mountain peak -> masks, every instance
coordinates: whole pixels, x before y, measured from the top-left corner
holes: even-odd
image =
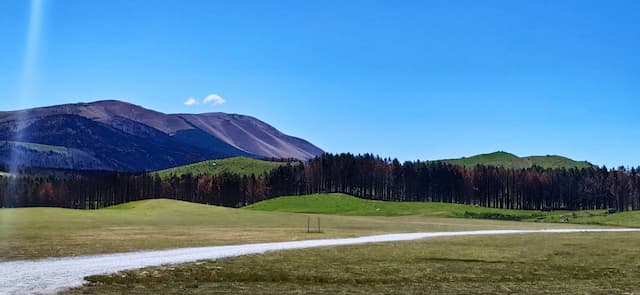
[[[322,150],[305,140],[284,134],[272,126],[254,117],[237,114],[215,113],[173,115],[147,109],[141,106],[118,100],[102,100],[93,102],[68,104],[18,111],[0,112],[0,141],[14,141],[19,133],[24,142],[49,146],[46,151],[39,151],[36,145],[21,145],[25,149],[29,149],[23,153],[33,156],[25,165],[58,168],[56,163],[47,162],[47,153],[64,148],[75,153],[59,156],[59,163],[70,162],[74,155],[82,153],[94,156],[102,167],[115,170],[136,171],[162,169],[198,161],[237,156],[246,156],[260,158],[294,158],[305,160],[323,153]],[[0,149],[0,162],[4,161],[8,156],[6,151]],[[22,124],[17,123],[25,118],[28,119]]]
[[[91,102],[83,103],[79,103],[83,105],[94,106],[117,107],[129,107],[144,108],[142,106],[127,102],[119,100],[109,99],[111,100],[100,100]]]

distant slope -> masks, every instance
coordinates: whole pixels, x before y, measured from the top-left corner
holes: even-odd
[[[76,149],[57,146],[20,142],[16,142],[0,141],[0,162],[5,163],[9,163],[12,156],[16,159],[23,165],[33,167],[55,167],[63,169],[82,169],[103,170],[108,168],[101,161],[90,154]]]
[[[94,165],[75,165],[73,161],[57,159],[48,162],[49,152],[31,148],[28,153],[23,153],[18,159],[23,166],[42,165],[46,168],[100,169],[123,171],[154,171],[206,160],[240,156],[259,158],[286,158],[309,159],[324,152],[305,140],[284,134],[268,124],[250,116],[220,113],[192,114],[165,114],[125,102],[111,101],[71,104],[0,113],[0,141],[15,141],[61,147],[78,151],[95,158]],[[6,164],[9,156],[0,152],[0,164]],[[18,120],[24,120],[23,124],[18,124]]]
[[[249,175],[253,174],[258,176],[287,163],[265,161],[244,157],[235,157],[223,159],[205,161],[164,170],[158,171],[157,174],[162,178],[168,178],[174,175],[179,176],[187,174],[198,175],[206,174],[213,175],[221,174],[226,172],[243,175]]]
[[[505,152],[501,151],[487,154],[482,154],[466,158],[440,160],[440,161],[456,165],[471,167],[478,165],[495,166],[501,166],[507,168],[521,169],[536,166],[553,169],[558,168],[583,168],[591,166],[591,164],[585,161],[576,161],[565,157],[554,155],[521,157]]]
[[[264,157],[273,158],[293,158],[305,160],[313,158],[323,153],[323,151],[306,140],[284,134],[268,124],[253,117],[244,115],[234,114],[229,114],[217,112],[195,115],[191,114],[175,115],[183,119],[195,128],[198,128],[243,151]]]
[[[479,207],[470,205],[430,202],[399,202],[366,200],[343,194],[333,193],[335,194],[320,194],[297,196],[286,196],[263,201],[245,207],[243,209],[274,212],[281,212],[359,216],[395,216],[418,215],[436,217],[470,218],[544,222],[560,222],[567,217],[570,223],[583,224],[595,224],[611,226],[640,227],[640,211],[631,211],[613,214],[609,214],[604,210],[589,210],[573,212],[567,211],[556,211],[546,212],[527,210],[514,210]]]
[[[539,213],[535,211],[513,210],[508,210],[479,207],[470,205],[430,202],[390,202],[367,200],[340,193],[333,193],[331,194],[318,194],[299,196],[285,196],[263,201],[244,207],[251,210],[307,213],[364,216],[390,216],[413,215],[420,215],[444,217],[465,217],[465,213],[478,214],[484,213],[505,214],[509,214],[513,220],[528,218],[533,218],[533,214]]]

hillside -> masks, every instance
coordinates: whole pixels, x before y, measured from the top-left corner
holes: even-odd
[[[268,124],[253,117],[236,114],[216,113],[194,114],[166,114],[121,101],[99,101],[91,103],[80,103],[5,112],[0,112],[0,141],[19,143],[19,165],[29,167],[127,171],[150,171],[164,169],[201,161],[231,157],[276,158],[286,158],[309,159],[324,152],[306,140],[284,134]],[[13,145],[4,144],[0,151],[0,164],[8,163]]]
[[[21,159],[21,165],[32,167],[54,167],[62,169],[82,169],[103,170],[107,168],[101,161],[90,154],[77,149],[55,146],[21,142],[0,141],[0,163],[10,163],[9,157],[13,154],[14,158]]]
[[[523,210],[507,210],[479,207],[470,205],[430,202],[391,202],[368,200],[340,193],[333,193],[329,194],[317,194],[301,196],[285,196],[259,202],[243,208],[255,210],[302,213],[330,214],[360,216],[389,216],[418,215],[444,217],[465,217],[465,212],[478,214],[487,213],[509,215],[513,220],[520,219],[534,218],[539,212]]]
[[[227,208],[165,199],[155,199],[132,202],[96,210],[80,210],[56,208],[32,208],[0,209],[0,233],[2,240],[0,247],[0,261],[134,251],[143,250],[222,245],[325,238],[349,237],[387,233],[454,230],[471,230],[492,229],[499,225],[515,229],[560,227],[565,225],[543,224],[486,220],[458,219],[445,226],[446,219],[417,216],[402,216],[383,218],[374,217],[327,215],[322,215],[323,234],[308,234],[305,229],[308,215],[291,213]]]
[[[507,168],[521,169],[536,166],[553,169],[558,168],[584,168],[592,165],[585,161],[576,161],[565,157],[554,155],[521,157],[502,151],[492,153],[476,155],[471,157],[466,158],[439,160],[444,162],[456,165],[471,167],[478,165],[495,166],[501,166]]]
[[[559,223],[563,218],[568,218],[569,223],[582,224],[592,224],[612,226],[640,227],[640,211],[631,211],[612,214],[608,214],[603,210],[593,210],[572,212],[568,211],[553,211],[547,212],[528,210],[517,210],[489,208],[460,204],[429,202],[399,202],[367,200],[344,194],[335,193],[331,194],[319,194],[299,196],[285,196],[263,201],[244,207],[245,209],[263,211],[316,214],[326,214],[356,216],[410,216],[414,215],[432,217],[465,218],[544,222]]]
[[[168,178],[173,175],[180,176],[185,174],[200,175],[204,174],[215,175],[225,173],[225,172],[230,173],[244,175],[260,175],[281,165],[286,165],[286,163],[277,162],[273,162],[244,157],[234,157],[223,159],[205,161],[164,170],[156,172],[162,178]]]

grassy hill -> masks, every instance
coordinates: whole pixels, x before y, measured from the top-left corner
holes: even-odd
[[[485,215],[501,215],[506,219],[516,220],[531,219],[548,215],[548,213],[534,211],[497,209],[458,204],[431,202],[392,202],[368,200],[338,193],[330,194],[317,194],[301,196],[288,196],[275,198],[250,205],[244,208],[254,210],[288,212],[344,215],[365,216],[390,216],[417,215],[443,217],[469,217]]]
[[[593,224],[617,226],[640,227],[640,212],[636,211],[612,214],[608,214],[603,210],[594,210],[573,212],[567,211],[558,211],[546,212],[527,210],[515,210],[488,208],[469,205],[431,202],[391,202],[367,200],[343,194],[316,194],[303,196],[288,196],[276,198],[256,203],[244,208],[253,210],[325,214],[359,216],[395,216],[416,215],[434,217],[468,218],[510,220],[545,222],[560,222],[563,216],[568,218],[570,223],[585,224]]]
[[[415,215],[382,217],[370,216],[318,215],[322,222],[322,233],[308,234],[306,230],[308,214],[227,208],[165,199],[155,199],[132,202],[98,210],[79,210],[56,208],[30,208],[0,209],[0,261],[9,260],[135,251],[141,250],[267,242],[325,238],[351,237],[376,234],[404,232],[473,230],[503,228],[520,229],[568,227],[565,225],[491,220],[455,219]]]
[[[244,157],[233,157],[231,158],[212,160],[200,162],[163,170],[155,172],[163,178],[167,178],[173,175],[179,176],[190,173],[194,175],[208,174],[213,175],[220,174],[225,172],[243,175],[249,175],[251,174],[260,175],[281,165],[286,165],[286,163],[265,161]],[[592,165],[585,161],[581,162],[560,156],[540,156],[518,157],[512,154],[504,152],[494,152],[496,153],[482,154],[466,158],[439,160],[450,164],[472,167],[478,165],[502,166],[506,168],[513,168],[518,169],[531,167],[535,165],[545,168],[573,168],[571,167],[583,168]]]
[[[441,160],[441,161],[457,165],[469,167],[480,165],[501,166],[507,168],[512,168],[517,169],[528,168],[534,166],[539,166],[545,168],[584,168],[592,165],[585,161],[576,161],[565,157],[554,155],[521,157],[502,151],[494,152],[495,153],[482,154],[466,158],[452,159]]]
[[[205,161],[182,166],[163,170],[156,172],[162,178],[167,178],[173,175],[180,176],[186,174],[200,175],[205,174],[215,175],[225,173],[225,172],[243,175],[260,175],[281,165],[286,165],[286,163],[265,161],[244,157],[234,157],[230,158]]]

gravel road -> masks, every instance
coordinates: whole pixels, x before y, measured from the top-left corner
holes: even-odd
[[[551,234],[592,232],[640,232],[640,229],[551,229],[547,230],[493,230],[389,234],[351,238],[312,240],[208,247],[186,248],[168,250],[135,252],[100,255],[42,259],[36,260],[13,261],[0,263],[0,294],[54,294],[62,290],[83,285],[85,276],[100,274],[106,274],[126,270],[166,264],[172,264],[260,253],[271,251],[317,247],[347,245],[382,242],[404,241],[438,237],[483,235],[522,234],[546,233]]]

